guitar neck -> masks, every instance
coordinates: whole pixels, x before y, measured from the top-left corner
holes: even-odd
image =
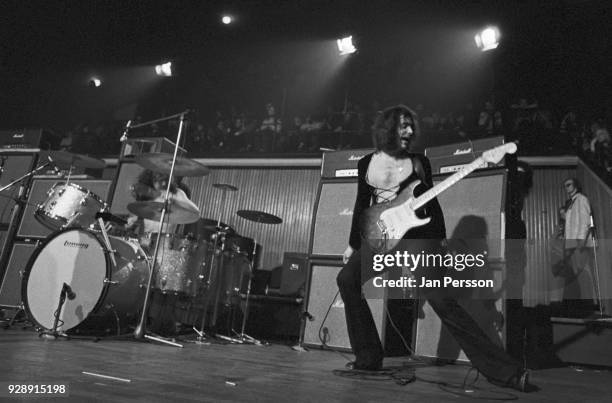
[[[453,174],[412,201],[411,208],[415,210],[423,206],[456,183],[475,170],[482,167],[486,163],[482,157],[479,157]]]

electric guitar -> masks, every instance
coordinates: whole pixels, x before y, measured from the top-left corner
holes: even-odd
[[[517,148],[516,144],[511,142],[486,151],[478,158],[418,197],[414,198],[414,190],[422,182],[418,180],[413,182],[394,199],[389,202],[374,205],[368,208],[363,214],[360,225],[362,236],[373,251],[377,253],[383,253],[393,249],[410,229],[424,225],[430,222],[431,218],[418,218],[414,212],[475,170],[484,166],[488,163],[496,164],[507,154],[512,154],[516,152]]]

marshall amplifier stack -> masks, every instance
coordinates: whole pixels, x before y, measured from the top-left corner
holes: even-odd
[[[344,304],[338,292],[336,277],[343,266],[342,256],[347,246],[353,215],[353,211],[357,190],[357,162],[374,149],[357,149],[324,153],[322,162],[321,177],[314,212],[309,248],[306,292],[304,304],[305,312],[299,341],[305,346],[338,348],[350,351],[350,346],[345,321]],[[395,355],[404,353],[395,337],[395,333],[387,330],[386,310],[392,311],[404,301],[394,301],[390,304],[383,299],[368,300],[380,336],[387,353]],[[398,326],[405,328],[402,318],[409,318],[409,315],[395,315],[394,320]]]

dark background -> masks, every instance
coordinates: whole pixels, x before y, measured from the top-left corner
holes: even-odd
[[[575,107],[591,118],[609,115],[612,84],[611,8],[609,1],[585,0],[527,1],[282,1],[175,1],[163,3],[139,1],[4,1],[0,7],[2,42],[0,46],[1,111],[0,127],[48,127],[60,131],[84,122],[128,119],[136,113],[147,119],[191,108],[203,119],[213,117],[216,110],[234,108],[254,115],[263,114],[265,102],[274,102],[287,117],[297,113],[322,113],[328,108],[341,110],[346,101],[368,108],[399,102],[443,110],[457,109],[469,101],[479,106],[493,95],[497,104],[506,107],[520,98],[537,99],[541,105],[561,114],[569,107]],[[474,34],[488,24],[499,25],[503,43],[493,52],[481,53],[474,44]],[[338,57],[334,39],[352,33],[360,51],[349,58]],[[168,79],[156,77],[151,66],[172,59],[176,75]],[[223,12],[233,13],[238,20],[227,27],[219,22]],[[93,89],[86,84],[93,73],[102,77],[104,85]]]

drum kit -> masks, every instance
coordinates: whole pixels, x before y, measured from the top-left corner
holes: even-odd
[[[145,324],[152,291],[178,295],[204,303],[200,330],[194,328],[200,342],[206,337],[205,328],[215,328],[220,305],[228,305],[241,298],[242,281],[248,279],[240,334],[232,329],[237,337],[235,342],[257,342],[245,333],[253,273],[258,254],[256,240],[240,236],[228,225],[221,222],[221,213],[216,220],[201,218],[199,210],[170,197],[170,179],[164,197],[159,191],[154,201],[137,201],[127,205],[129,212],[140,218],[159,222],[157,232],[143,234],[137,239],[120,233],[108,234],[109,223],[126,224],[125,220],[110,213],[107,204],[90,190],[69,181],[73,168],[103,168],[104,161],[68,152],[52,151],[46,155],[48,162],[27,175],[31,175],[51,164],[70,167],[66,182],[55,183],[47,193],[47,200],[37,206],[35,216],[38,221],[56,231],[36,248],[24,272],[22,287],[24,309],[42,336],[55,338],[99,326],[110,318],[115,320],[118,335],[121,324],[140,318],[133,334],[133,338],[153,340],[181,347],[177,343],[145,333]],[[135,161],[144,168],[169,176],[203,176],[209,174],[209,169],[193,160],[176,156],[176,148],[174,155],[162,153],[141,154]],[[278,217],[261,211],[239,210],[237,216],[261,224],[277,224],[283,221]],[[185,236],[161,231],[165,226],[172,225],[190,225],[195,229]],[[232,185],[217,183],[212,187],[222,192],[221,206],[225,205],[226,194],[239,190]],[[181,115],[181,124],[177,138],[178,145],[183,119]]]

